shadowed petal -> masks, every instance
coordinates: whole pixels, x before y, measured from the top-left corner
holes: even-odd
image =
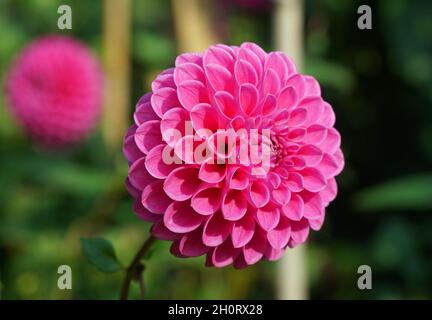
[[[197,212],[202,215],[210,215],[214,213],[219,210],[221,206],[222,196],[222,188],[215,186],[217,187],[209,187],[201,190],[194,195],[191,200],[191,205],[195,210]]]
[[[172,231],[178,233],[185,233],[190,232],[198,228],[201,224],[204,218],[203,216],[195,212],[191,207],[189,200],[184,202],[173,202],[166,210],[164,216],[164,223],[167,228]]]
[[[163,214],[168,206],[172,203],[172,200],[168,197],[164,191],[163,186],[163,180],[158,180],[153,182],[145,187],[142,194],[141,201],[144,207],[153,213],[158,214]]]
[[[243,192],[238,190],[230,190],[223,196],[222,205],[222,212],[225,219],[233,221],[236,221],[242,218],[245,214],[247,210],[247,200]]]
[[[198,168],[192,167],[183,167],[176,169],[170,173],[164,182],[164,189],[168,196],[172,199],[178,201],[183,201],[189,199],[196,191],[199,187],[201,182],[198,178]]]
[[[245,246],[252,238],[254,234],[255,228],[255,221],[252,214],[247,213],[241,220],[234,222],[231,233],[231,237],[234,248],[239,248]]]
[[[266,206],[262,208],[257,209],[256,218],[258,224],[266,231],[267,231],[271,230],[275,228],[279,222],[280,218],[280,209],[271,203]]]
[[[215,247],[223,243],[228,237],[230,233],[232,226],[232,222],[224,219],[220,213],[216,213],[209,218],[206,222],[202,236],[202,240],[204,244],[211,247]]]

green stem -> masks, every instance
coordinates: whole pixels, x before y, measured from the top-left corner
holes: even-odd
[[[120,296],[120,300],[127,300],[129,295],[129,290],[132,280],[137,279],[141,279],[142,285],[141,283],[141,288],[145,288],[144,287],[142,272],[144,271],[143,264],[142,266],[141,261],[145,255],[149,250],[156,239],[151,234],[145,241],[137,253],[129,266],[126,270],[126,274],[122,286]],[[140,293],[143,295],[143,292]],[[143,289],[140,290],[143,291]]]

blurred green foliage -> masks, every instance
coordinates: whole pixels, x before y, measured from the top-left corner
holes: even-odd
[[[342,134],[347,167],[339,178],[339,196],[329,208],[322,232],[313,233],[308,248],[308,272],[312,298],[432,298],[432,219],[431,215],[432,191],[432,72],[431,1],[385,0],[378,1],[306,0],[305,42],[306,46],[305,72],[314,75],[321,83],[324,97],[332,104],[337,115],[337,127]],[[128,168],[120,152],[113,155],[108,153],[98,130],[81,146],[61,154],[34,149],[8,112],[4,100],[0,99],[0,262],[1,297],[8,299],[117,299],[123,272],[104,274],[86,260],[80,244],[80,237],[104,237],[112,243],[121,265],[127,265],[147,235],[149,226],[132,214],[130,198],[122,185]],[[222,270],[205,268],[203,259],[179,259],[169,255],[169,243],[157,242],[151,258],[146,263],[145,282],[149,298],[209,299],[214,298],[275,298],[275,264],[265,262],[242,271],[227,268]],[[73,9],[73,30],[61,32],[77,37],[88,44],[102,57],[102,1],[40,0],[0,0],[0,76],[3,81],[9,63],[23,46],[37,36],[57,32],[57,6],[68,3]],[[172,65],[177,53],[170,4],[167,0],[135,0],[133,4],[132,95],[134,102],[148,89],[154,74]],[[215,7],[213,24],[224,42],[238,44],[243,41],[255,41],[269,51],[272,47],[272,10],[248,11],[234,7]],[[357,267],[363,264],[371,265],[373,272],[373,291],[360,291],[357,287]],[[373,11],[373,30],[360,31],[357,27],[357,7],[362,4],[370,4]],[[57,289],[57,267],[63,264],[71,265],[73,272],[73,291]],[[139,287],[133,284],[131,298],[139,297]]]

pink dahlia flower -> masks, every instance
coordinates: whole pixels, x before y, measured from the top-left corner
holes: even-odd
[[[62,36],[46,36],[32,42],[16,59],[9,72],[6,82],[6,94],[12,111],[34,141],[40,144],[50,147],[57,147],[76,142],[83,138],[94,125],[101,111],[102,83],[101,70],[97,60],[87,48],[78,41]]]
[[[322,99],[319,84],[313,77],[298,73],[292,61],[281,52],[265,53],[257,44],[245,43],[240,46],[212,45],[204,54],[184,53],[176,59],[175,67],[162,72],[152,83],[152,92],[145,94],[138,103],[134,115],[135,122],[125,135],[124,152],[130,166],[127,181],[128,190],[135,199],[134,210],[142,219],[153,223],[151,231],[156,238],[172,241],[171,253],[180,257],[207,256],[207,266],[222,267],[231,264],[238,268],[254,264],[262,259],[279,260],[287,246],[291,248],[306,241],[310,230],[319,230],[324,222],[325,209],[337,194],[335,177],[343,169],[344,161],[340,146],[340,135],[334,127],[335,115],[330,105]]]

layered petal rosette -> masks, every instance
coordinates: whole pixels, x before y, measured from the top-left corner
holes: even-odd
[[[178,257],[192,257],[206,255],[207,266],[223,267],[232,264],[238,268],[254,264],[262,259],[275,260],[280,258],[285,250],[306,242],[310,229],[319,231],[324,221],[325,209],[336,196],[337,190],[335,178],[344,167],[344,157],[340,148],[341,138],[334,126],[335,116],[331,106],[322,99],[319,83],[312,77],[298,73],[292,61],[280,51],[267,53],[254,43],[244,43],[240,46],[213,45],[204,54],[186,53],[177,57],[175,67],[161,72],[152,83],[152,91],[144,95],[137,104],[134,116],[135,123],[130,127],[125,137],[124,152],[130,166],[127,181],[128,190],[135,200],[134,211],[143,219],[152,223],[151,233],[159,239],[172,241],[171,252]]]
[[[11,110],[33,140],[37,143],[50,148],[62,147],[77,142],[85,137],[93,127],[101,112],[102,86],[102,80],[101,69],[98,62],[89,49],[80,42],[68,37],[51,35],[37,39],[30,44],[20,53],[11,67],[6,80],[6,94]]]

